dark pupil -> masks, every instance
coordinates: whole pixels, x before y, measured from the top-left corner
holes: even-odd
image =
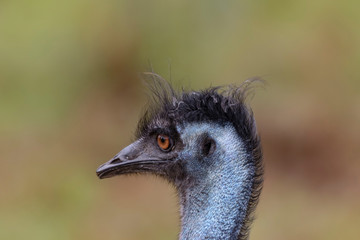
[[[161,142],[164,143],[165,142],[165,138],[164,137],[160,137]]]

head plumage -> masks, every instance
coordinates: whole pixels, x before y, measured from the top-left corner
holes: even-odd
[[[246,103],[246,99],[253,94],[256,87],[255,83],[264,83],[260,78],[254,78],[247,80],[238,86],[234,85],[219,87],[213,87],[200,91],[189,91],[187,90],[177,91],[172,87],[170,83],[155,73],[149,72],[144,73],[147,85],[150,91],[150,97],[142,117],[139,122],[137,132],[137,137],[147,133],[152,122],[158,121],[160,119],[166,119],[170,122],[177,124],[185,122],[215,122],[221,125],[231,123],[237,131],[240,137],[244,140],[249,140],[256,135],[256,127],[254,123],[253,114],[251,110]]]

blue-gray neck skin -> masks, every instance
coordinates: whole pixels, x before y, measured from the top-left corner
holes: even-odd
[[[232,125],[227,125],[223,126],[213,123],[191,123],[178,128],[185,147],[181,158],[186,160],[185,168],[187,173],[188,178],[186,183],[179,187],[182,223],[180,237],[181,240],[200,239],[238,239],[241,228],[247,215],[247,210],[250,197],[255,169],[246,159],[250,157],[246,152],[242,141],[238,136]],[[212,138],[216,144],[216,150],[209,156],[203,157],[199,152],[200,140],[204,134]]]

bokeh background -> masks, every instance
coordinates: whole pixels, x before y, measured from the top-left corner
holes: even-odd
[[[87,239],[131,240],[140,239],[176,239],[179,228],[179,221],[176,192],[165,181],[151,176],[124,176],[100,181],[95,174],[98,165],[108,160],[131,141],[142,107],[146,102],[146,91],[137,73],[151,69],[173,82],[175,86],[196,89],[217,85],[238,84],[250,77],[259,76],[267,81],[266,89],[258,89],[254,98],[250,102],[256,117],[264,148],[266,169],[264,189],[257,211],[257,219],[252,227],[251,239],[360,239],[360,133],[360,24],[360,1],[294,0],[193,1],[71,0],[58,1],[48,0],[1,0],[0,6],[0,239]]]

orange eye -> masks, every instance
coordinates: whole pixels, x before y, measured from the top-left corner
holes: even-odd
[[[160,134],[160,135],[157,136],[157,143],[159,147],[163,150],[169,150],[169,149],[171,146],[170,140],[169,136]]]

